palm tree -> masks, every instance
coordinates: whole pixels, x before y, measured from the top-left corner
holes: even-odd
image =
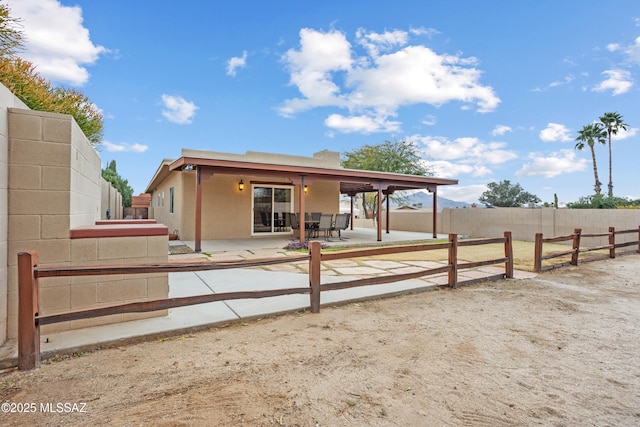
[[[599,118],[600,122],[606,130],[608,135],[609,159],[609,173],[608,196],[613,197],[612,171],[612,155],[611,140],[612,134],[616,134],[621,129],[626,130],[628,125],[625,123],[623,123],[623,116],[617,112],[608,112]]]
[[[597,168],[595,151],[594,147],[596,142],[603,144],[606,144],[606,138],[607,134],[600,122],[587,125],[583,126],[582,130],[578,131],[579,136],[574,140],[578,141],[575,147],[578,151],[584,149],[586,143],[589,147],[591,151],[595,184],[594,186],[595,194],[601,194],[601,182],[599,181]]]

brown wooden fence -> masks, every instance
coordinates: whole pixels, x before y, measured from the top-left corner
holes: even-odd
[[[38,253],[32,250],[18,253],[19,306],[18,321],[18,368],[22,370],[33,369],[40,366],[40,326],[62,322],[116,314],[154,311],[225,300],[260,298],[296,294],[310,294],[310,310],[314,313],[320,312],[320,291],[325,291],[394,282],[442,273],[449,273],[447,286],[453,287],[481,280],[495,280],[513,277],[513,255],[511,233],[507,231],[502,238],[472,240],[459,242],[456,234],[450,234],[447,243],[396,246],[368,249],[347,250],[339,252],[322,252],[320,242],[311,242],[309,254],[291,257],[240,261],[218,262],[140,264],[85,266],[39,266]],[[201,271],[252,267],[294,262],[309,260],[309,286],[305,287],[257,291],[241,291],[128,303],[89,309],[52,314],[40,314],[39,303],[39,279],[49,277],[106,275]],[[329,260],[364,257],[396,253],[433,250],[446,249],[448,253],[448,264],[441,267],[403,274],[394,274],[327,284],[320,284],[320,262]],[[504,258],[459,264],[457,253],[458,247],[502,243],[504,244]],[[505,263],[505,273],[458,283],[457,275],[459,270],[500,263]]]
[[[620,231],[616,231],[614,227],[609,227],[609,231],[605,233],[582,233],[580,228],[574,229],[574,233],[570,235],[544,238],[542,233],[536,233],[535,238],[534,261],[534,271],[539,272],[545,271],[562,266],[571,265],[578,265],[579,254],[589,252],[606,250],[610,251],[607,255],[588,258],[592,260],[607,258],[615,258],[617,248],[639,245],[637,252],[640,252],[640,228]],[[572,241],[572,249],[543,255],[543,243],[550,243],[567,242]],[[608,237],[608,244],[597,246],[580,248],[582,238],[603,238]],[[543,268],[541,261],[571,255],[570,261],[546,266]],[[616,243],[616,235],[628,234],[630,233],[638,233],[638,240]]]

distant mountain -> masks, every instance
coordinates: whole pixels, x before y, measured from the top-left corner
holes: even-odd
[[[406,203],[397,203],[392,200],[390,204],[394,207],[407,206],[418,208],[425,208],[433,206],[433,195],[425,191],[419,191],[406,197]],[[467,208],[471,207],[471,204],[464,202],[460,202],[437,196],[438,212],[445,208]]]

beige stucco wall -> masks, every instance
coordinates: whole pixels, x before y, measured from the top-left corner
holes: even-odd
[[[252,185],[292,185],[287,179],[267,179],[260,177],[218,174],[202,181],[202,240],[250,238],[253,218],[252,213]],[[170,174],[152,193],[153,217],[160,223],[167,225],[170,232],[177,230],[181,240],[195,240],[195,171],[183,172],[178,171]],[[308,190],[305,196],[305,212],[339,213],[339,182],[316,181],[308,184]],[[174,188],[175,205],[173,214],[169,213],[169,196],[171,187]],[[299,186],[294,186],[294,210],[299,212]],[[240,180],[244,181],[245,189],[241,192],[237,186]],[[162,202],[162,193],[164,193],[164,206]]]
[[[8,182],[7,293],[6,337],[13,338],[17,335],[18,282],[17,271],[17,253],[26,250],[38,250],[41,265],[80,264],[84,263],[159,262],[167,260],[167,236],[118,238],[70,239],[70,228],[93,226],[101,217],[101,165],[100,158],[71,116],[11,108],[8,112],[9,177]],[[167,297],[168,288],[167,274],[160,275],[138,276],[133,279],[121,276],[77,278],[52,278],[41,281],[40,307],[44,314],[136,299]],[[102,317],[83,322],[62,323],[43,329],[44,333],[94,324],[102,324],[145,316]]]

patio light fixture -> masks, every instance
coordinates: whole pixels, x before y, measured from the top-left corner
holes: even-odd
[[[306,184],[304,187],[304,193],[306,194],[308,191],[308,187]]]
[[[244,183],[242,179],[241,179],[238,184],[238,187],[239,191],[243,191],[244,189]]]

